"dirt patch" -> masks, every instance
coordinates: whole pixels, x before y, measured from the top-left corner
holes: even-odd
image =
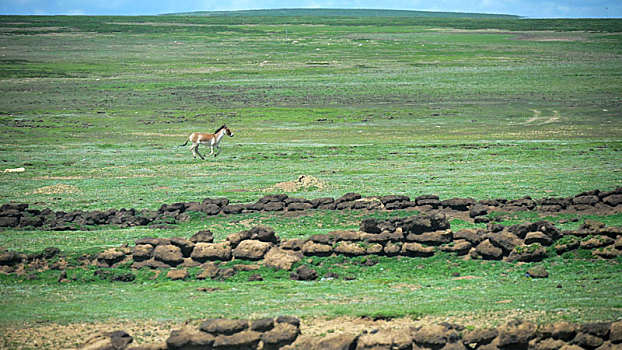
[[[130,321],[123,320],[119,321],[112,320],[103,322],[85,323],[71,323],[67,324],[53,323],[21,324],[1,325],[0,331],[3,335],[0,339],[0,349],[74,349],[103,332],[109,332],[123,330],[130,334],[134,339],[133,344],[151,344],[166,340],[172,330],[180,327],[182,323],[156,321],[152,320]]]
[[[324,189],[328,187],[328,184],[324,181],[317,178],[313,176],[307,175],[300,175],[296,180],[277,183],[275,186],[268,188],[263,191],[267,192],[277,190],[288,192],[295,192],[300,190],[317,189]]]
[[[62,184],[58,184],[56,185],[46,186],[39,188],[32,192],[26,194],[29,194],[27,195],[34,194],[54,194],[73,193],[78,192],[80,191],[78,187],[71,185]]]

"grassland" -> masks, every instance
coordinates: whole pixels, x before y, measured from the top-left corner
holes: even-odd
[[[593,189],[609,190],[622,185],[622,83],[622,20],[527,20],[515,18],[355,17],[310,16],[0,17],[0,169],[25,167],[22,173],[0,173],[0,203],[15,201],[56,210],[124,208],[157,209],[161,204],[225,196],[233,202],[254,201],[280,182],[305,174],[320,178],[327,186],[303,189],[288,195],[312,198],[358,192],[367,195],[402,194],[413,196],[432,193],[444,197],[505,198],[567,196]],[[311,263],[323,272],[335,265],[339,273],[357,277],[354,281],[333,280],[311,283],[288,281],[286,273],[263,270],[265,282],[248,284],[243,273],[228,282],[174,282],[142,272],[135,282],[123,284],[93,280],[93,270],[77,271],[75,284],[56,284],[58,272],[48,271],[35,281],[1,276],[1,324],[44,322],[100,321],[112,318],[178,320],[214,315],[248,317],[289,313],[305,317],[355,315],[454,318],[468,323],[475,315],[515,315],[543,321],[565,319],[576,321],[609,320],[621,318],[620,263],[553,258],[546,264],[553,278],[540,281],[525,279],[523,266],[460,261],[445,255],[432,259],[383,259],[370,269],[351,261],[318,260]],[[320,213],[294,218],[285,215],[197,218],[169,230],[104,228],[68,233],[13,229],[0,232],[0,246],[33,253],[54,244],[70,255],[126,243],[143,236],[189,236],[201,228],[212,228],[218,239],[255,223],[270,223],[282,237],[302,237],[332,229],[357,227],[360,213]],[[213,130],[225,122],[236,135],[223,140],[221,156],[204,161],[192,159],[189,149],[179,146],[191,132]],[[213,285],[220,290],[208,295],[195,294],[197,286]],[[453,280],[452,272],[479,277],[472,280]],[[596,218],[619,226],[620,215]]]

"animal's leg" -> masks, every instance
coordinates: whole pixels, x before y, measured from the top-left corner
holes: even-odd
[[[192,152],[194,158],[196,158],[197,155],[195,149],[197,145],[198,144],[193,143],[189,148]]]
[[[217,152],[213,155],[216,157],[220,154],[221,150],[221,147],[220,146],[216,146],[217,148]]]
[[[210,155],[214,154],[214,146],[212,145],[210,145],[211,151],[208,155],[208,156],[212,156]]]
[[[204,160],[205,159],[203,155],[201,155],[198,149],[200,144],[197,144],[196,149],[195,147],[196,154],[198,154],[201,158],[202,159]]]

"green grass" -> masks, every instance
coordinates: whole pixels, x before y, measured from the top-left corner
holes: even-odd
[[[344,316],[436,318],[456,317],[466,322],[472,316],[496,316],[503,313],[533,318],[540,322],[565,320],[581,322],[614,319],[619,316],[620,300],[612,297],[611,292],[619,286],[620,261],[580,261],[555,258],[543,263],[552,276],[546,279],[525,278],[525,271],[534,264],[519,265],[499,262],[463,261],[443,254],[430,258],[381,258],[375,266],[360,266],[361,258],[314,258],[310,265],[322,275],[330,271],[344,277],[356,275],[356,280],[331,279],[308,282],[290,281],[286,272],[263,267],[257,271],[241,272],[227,281],[169,281],[162,275],[154,279],[152,270],[139,270],[134,282],[109,282],[93,275],[93,270],[67,272],[76,282],[57,283],[59,271],[44,272],[38,279],[29,281],[17,277],[4,278],[2,307],[4,322],[30,322],[34,321],[77,322],[111,318],[132,319],[143,318],[180,321],[200,317],[260,317],[290,314],[305,318],[318,316],[331,318]],[[250,273],[260,273],[265,279],[261,282],[246,282]],[[211,287],[217,290],[209,293],[197,291],[197,287]],[[499,323],[494,318],[479,324],[495,325]],[[454,274],[471,277],[469,279],[455,279]]]
[[[607,190],[622,186],[622,111],[621,88],[622,20],[531,20],[515,18],[413,17],[395,13],[361,17],[344,11],[319,16],[290,11],[282,15],[109,17],[73,16],[0,16],[0,169],[25,167],[24,173],[0,173],[0,203],[16,201],[57,210],[125,208],[156,209],[162,204],[225,196],[235,203],[256,201],[279,182],[295,180],[301,173],[319,178],[327,186],[299,190],[288,195],[313,198],[356,192],[366,195],[404,194],[413,197],[424,194],[475,199],[568,196],[596,188]],[[547,259],[544,263],[552,276],[543,281],[523,278],[527,265],[466,261],[442,254],[430,259],[381,259],[378,265],[363,268],[351,260],[315,259],[311,262],[323,274],[333,268],[355,281],[332,280],[307,283],[287,280],[288,273],[261,269],[265,282],[248,283],[246,272],[224,282],[149,280],[149,271],[140,271],[133,283],[94,280],[93,270],[74,270],[77,282],[57,284],[58,271],[48,271],[30,282],[14,276],[0,276],[0,323],[14,322],[104,320],[109,317],[179,319],[216,315],[242,317],[290,313],[306,317],[352,315],[455,318],[465,320],[481,311],[494,322],[504,315],[537,315],[539,320],[594,321],[620,319],[619,261],[590,261],[582,254]],[[320,211],[293,217],[280,213],[200,218],[163,230],[107,227],[71,232],[9,229],[0,232],[0,247],[33,253],[55,245],[70,255],[126,244],[145,236],[189,236],[201,229],[212,229],[217,239],[257,224],[271,225],[282,238],[306,237],[336,229],[357,229],[363,213]],[[225,122],[236,136],[222,140],[223,151],[218,159],[194,160],[187,148],[179,146],[192,131],[212,131]],[[606,216],[562,215],[549,218],[564,229],[574,229],[587,217],[620,226],[619,214]],[[506,224],[538,219],[531,212],[506,218]],[[213,294],[200,294],[195,288],[206,285],[221,288]],[[473,280],[452,280],[451,272],[481,277]],[[452,228],[483,227],[453,219]],[[383,217],[408,213],[371,213]]]

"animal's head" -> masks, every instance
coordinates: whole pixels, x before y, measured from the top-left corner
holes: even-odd
[[[222,127],[225,130],[225,134],[231,137],[233,137],[234,136],[232,131],[227,127],[226,126],[224,123]]]

